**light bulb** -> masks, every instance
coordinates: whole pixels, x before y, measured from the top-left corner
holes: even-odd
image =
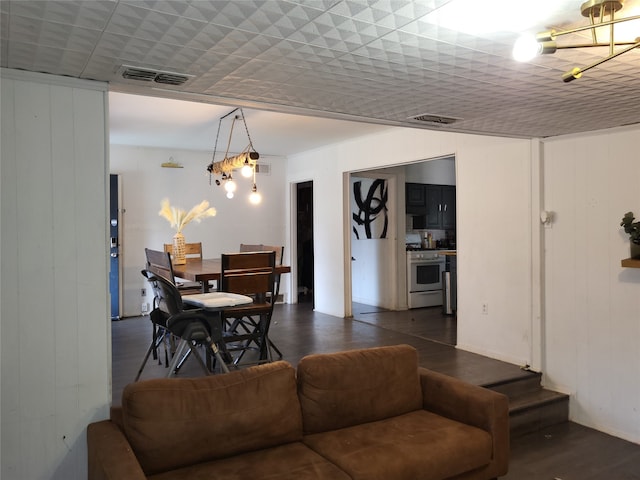
[[[512,55],[515,60],[521,62],[525,62],[534,58],[540,51],[540,45],[533,34],[523,34],[515,43],[512,51]]]
[[[260,193],[257,190],[256,184],[254,184],[252,189],[252,193],[250,194],[249,199],[250,203],[256,205],[260,203],[262,198]]]
[[[228,199],[232,199],[234,197],[234,193],[232,191],[228,191],[226,194],[226,196]]]
[[[241,169],[241,173],[243,177],[248,178],[253,174],[253,169],[252,165],[247,161],[249,160],[245,160],[243,167]]]
[[[237,187],[235,182],[229,176],[229,179],[225,182],[224,186],[225,190],[229,193],[231,193],[235,192]]]

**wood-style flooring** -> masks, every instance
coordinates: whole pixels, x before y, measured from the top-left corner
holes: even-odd
[[[522,371],[518,366],[455,349],[455,317],[441,315],[438,307],[400,312],[391,312],[362,305],[354,305],[354,319],[345,319],[314,312],[308,302],[295,305],[276,305],[270,333],[271,339],[282,352],[285,359],[295,366],[302,357],[311,353],[320,353],[382,345],[409,344],[417,348],[422,366],[480,385],[484,385],[519,376]],[[512,448],[509,474],[503,478],[510,480],[640,480],[640,446],[570,422],[566,422],[534,433],[512,438]],[[118,406],[124,386],[133,380],[151,338],[151,324],[148,317],[135,317],[112,322],[112,390],[113,404]],[[151,358],[143,372],[142,379],[165,377],[167,372],[166,368]],[[194,360],[188,359],[179,376],[199,376],[203,374]]]

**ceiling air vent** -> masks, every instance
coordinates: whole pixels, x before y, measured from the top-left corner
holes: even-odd
[[[264,163],[256,163],[255,169],[256,173],[257,174],[270,175],[270,164]]]
[[[441,115],[426,114],[422,114],[409,118],[412,120],[433,125],[437,125],[441,126],[450,125],[461,119],[458,118],[441,116]]]
[[[154,80],[157,83],[173,85],[181,85],[185,83],[190,77],[183,75],[179,74],[165,73],[159,73]]]
[[[121,71],[121,76],[128,80],[151,82],[151,81],[162,84],[178,86],[187,82],[192,76],[190,75],[182,74],[171,72],[151,70],[138,67],[126,66],[122,66]]]
[[[153,81],[157,74],[153,71],[136,68],[131,67],[127,67],[122,73],[122,77],[126,79],[142,81]]]

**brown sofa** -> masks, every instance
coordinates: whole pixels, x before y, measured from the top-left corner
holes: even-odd
[[[297,371],[287,362],[281,361],[220,375],[191,379],[158,379],[129,384],[123,392],[122,407],[112,408],[111,419],[90,424],[88,428],[89,479],[191,479],[255,480],[259,479],[332,480],[351,479],[384,480],[491,479],[507,473],[509,449],[508,401],[501,394],[419,367],[416,350],[406,344],[328,354],[309,355],[300,361]]]

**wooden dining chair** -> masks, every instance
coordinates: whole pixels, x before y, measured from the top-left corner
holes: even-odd
[[[202,242],[185,243],[185,256],[187,259],[192,258],[203,260],[202,246]],[[176,283],[185,288],[201,288],[203,287],[196,282],[188,282],[187,280],[177,277]],[[170,254],[173,260],[173,244],[168,244],[164,243],[164,251]],[[215,281],[210,281],[208,287],[208,291],[216,290],[217,286]]]
[[[182,295],[196,294],[202,292],[202,286],[198,283],[193,283],[187,284],[176,280],[173,270],[172,260],[169,252],[164,252],[147,248],[145,248],[146,261],[146,269],[171,281],[175,285]]]
[[[240,252],[263,251],[275,251],[275,259],[276,265],[283,265],[283,260],[284,246],[273,246],[261,244],[240,244]],[[273,291],[274,298],[271,302],[272,310],[276,302],[279,298],[279,293],[281,277],[280,274],[276,274],[274,278],[274,293]],[[282,353],[270,338],[268,341],[269,347],[275,351],[279,359],[283,357]]]
[[[271,251],[263,252],[246,252],[222,254],[221,259],[221,268],[220,287],[221,291],[251,296],[255,301],[251,304],[225,309],[222,313],[225,328],[223,339],[228,353],[235,354],[233,364],[261,363],[271,361],[271,354],[268,335],[273,308],[275,281],[275,252]],[[242,362],[246,353],[252,350],[257,352],[257,360],[248,362]]]
[[[186,258],[196,258],[203,259],[202,252],[202,242],[185,243],[185,254]],[[164,244],[164,251],[168,253],[173,257],[173,244]]]

